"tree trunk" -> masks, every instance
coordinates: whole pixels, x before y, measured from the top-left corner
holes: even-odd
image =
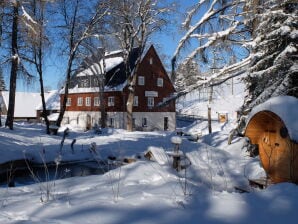
[[[46,133],[49,134],[50,134],[48,115],[45,99],[44,92],[43,72],[43,63],[42,65],[43,59],[43,28],[44,16],[43,11],[44,9],[42,5],[41,17],[41,29],[39,33],[39,39],[38,52],[37,59],[38,57],[37,67],[39,76],[40,88],[42,104],[43,111],[42,115],[44,119],[46,126]]]
[[[135,88],[137,75],[137,70],[139,62],[138,63],[134,71],[134,73],[131,80],[129,84],[129,92],[127,102],[127,106],[126,104],[127,110],[127,131],[133,131],[133,105],[135,90],[134,92]]]
[[[210,135],[212,132],[211,117],[211,108],[208,104],[208,129]]]
[[[70,75],[71,71],[70,70],[71,66],[68,66],[67,75],[65,85],[64,93],[62,101],[60,108],[60,112],[58,118],[56,122],[56,124],[59,128],[61,125],[61,124],[64,114],[66,110],[66,105],[68,96],[68,92],[70,79]],[[71,63],[70,61],[69,63]]]
[[[104,92],[105,80],[103,76],[100,80],[100,91],[99,95],[100,99],[100,104],[101,118],[100,123],[101,121],[101,128],[106,128],[106,122],[107,118],[105,106],[104,96]],[[105,72],[105,67],[104,70]],[[105,77],[105,74],[104,75]]]
[[[5,126],[8,126],[12,131],[13,129],[14,116],[15,104],[15,99],[16,85],[18,66],[18,62],[19,58],[18,53],[18,24],[19,10],[19,6],[17,2],[13,7],[13,19],[12,30],[11,49],[12,53],[11,64],[10,84],[9,95],[9,102],[6,121]]]

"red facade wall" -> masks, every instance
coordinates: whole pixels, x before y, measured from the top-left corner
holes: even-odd
[[[154,97],[154,106],[161,102],[166,98],[172,95],[175,91],[175,90],[154,48],[150,47],[148,51],[142,61],[137,72],[137,76],[144,76],[145,78],[145,84],[142,86],[138,85],[138,77],[137,78],[137,82],[135,88],[135,96],[138,96],[138,107],[134,106],[133,109],[134,112],[175,112],[175,101],[171,101],[168,105],[161,107],[153,107],[151,108],[147,106],[147,98],[145,95],[145,91],[154,91],[158,92],[158,97]],[[100,111],[100,106],[94,106],[94,97],[99,97],[99,93],[73,93],[68,95],[68,98],[71,98],[71,106],[67,106],[66,111]],[[128,93],[127,87],[125,87],[123,91],[105,92],[104,95],[105,102],[105,107],[107,112],[126,112],[126,104]],[[114,96],[115,103],[114,106],[108,106],[108,96]],[[91,106],[85,106],[85,97],[91,97]],[[162,77],[163,81],[163,86],[161,87],[157,86],[157,79]],[[83,97],[83,106],[77,106],[78,97]],[[63,98],[63,95],[61,95],[61,103]]]

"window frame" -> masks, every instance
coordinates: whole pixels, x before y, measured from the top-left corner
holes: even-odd
[[[114,106],[115,104],[115,97],[113,96],[109,96],[108,99],[108,106]]]
[[[157,86],[159,87],[163,87],[164,81],[163,83],[163,78],[159,78],[161,77],[157,78]]]
[[[152,65],[153,63],[153,58],[151,56],[149,59],[149,64]]]
[[[91,106],[91,97],[86,97],[85,100],[85,106]]]
[[[138,96],[134,96],[133,105],[133,106],[138,107]]]
[[[149,108],[154,107],[154,97],[147,97],[147,105]]]
[[[71,106],[72,100],[72,98],[68,97],[67,99],[66,106]]]
[[[94,100],[93,105],[96,106],[100,106],[100,98],[98,97],[94,97]]]
[[[83,97],[78,97],[77,100],[77,106],[83,106]]]
[[[140,86],[144,86],[145,84],[145,77],[143,76],[138,76],[138,85]]]

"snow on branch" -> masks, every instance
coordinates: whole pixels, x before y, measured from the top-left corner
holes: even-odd
[[[194,13],[198,11],[201,6],[208,1],[202,0],[196,5],[194,9],[189,12],[187,17],[183,24],[182,25],[189,29],[188,30],[185,35],[181,38],[175,51],[173,55],[173,58],[177,58],[183,48],[190,39],[194,37],[198,38],[199,37],[203,38],[205,35],[206,39],[210,34],[202,34],[198,35],[197,32],[200,28],[211,21],[215,16],[229,8],[243,3],[245,2],[241,0],[234,2],[228,3],[219,8],[215,5],[220,4],[220,0],[213,0],[203,16],[200,18],[198,22],[191,26],[190,23],[194,15]],[[219,33],[218,35],[214,34],[210,36],[214,37],[218,37],[220,38],[222,34],[226,36],[230,34],[236,29],[239,24],[239,21],[231,21],[232,25],[231,29],[227,29],[226,32],[230,32],[231,33]],[[208,44],[205,44],[205,48],[209,46],[216,41],[208,41]],[[200,46],[199,49],[196,52],[200,52],[202,48]],[[197,55],[195,54],[191,54],[191,56]]]
[[[25,25],[28,29],[29,31],[35,35],[37,35],[39,32],[39,26],[37,22],[29,15],[23,6],[21,6],[22,12],[23,12],[22,16],[22,20]]]

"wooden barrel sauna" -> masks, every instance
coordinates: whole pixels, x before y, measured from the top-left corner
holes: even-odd
[[[245,131],[245,136],[249,137],[252,144],[257,144],[258,146],[260,159],[263,167],[271,181],[275,183],[284,182],[291,182],[298,183],[298,146],[297,142],[291,140],[289,135],[288,130],[283,121],[278,115],[270,111],[264,110],[257,113],[250,119]]]

